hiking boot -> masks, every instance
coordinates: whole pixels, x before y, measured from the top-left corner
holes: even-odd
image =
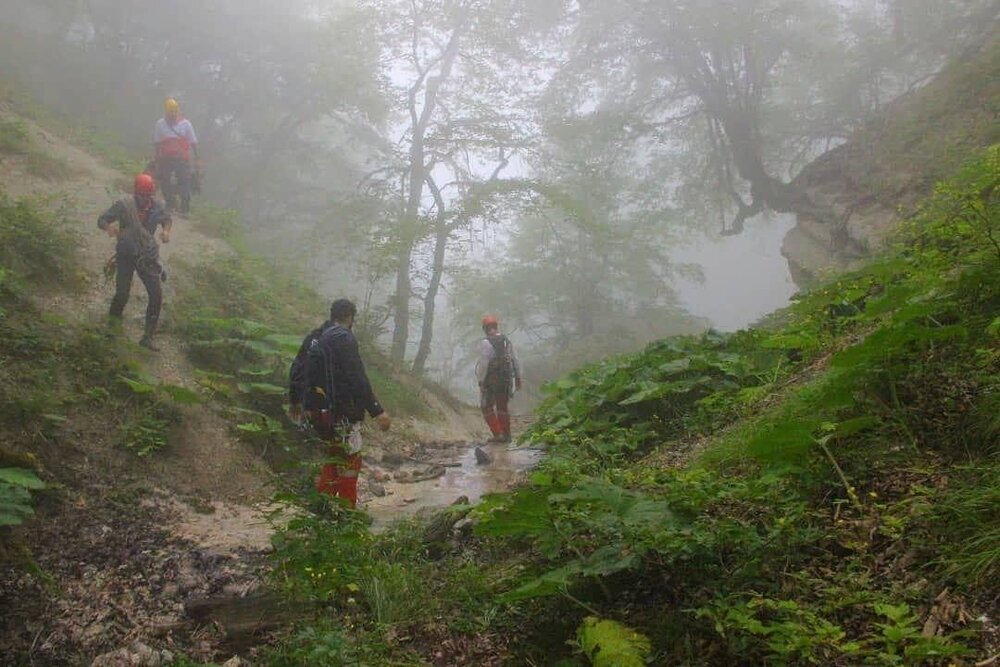
[[[139,340],[139,345],[151,351],[155,352],[159,352],[159,348],[153,343],[153,339],[148,336],[144,336]]]

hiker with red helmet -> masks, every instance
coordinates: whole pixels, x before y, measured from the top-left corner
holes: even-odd
[[[133,195],[118,199],[98,220],[98,227],[117,240],[115,255],[109,263],[113,268],[116,279],[116,291],[111,303],[109,315],[113,323],[120,324],[124,308],[129,298],[134,273],[138,273],[148,295],[144,334],[139,344],[156,352],[153,342],[162,304],[162,282],[166,277],[159,260],[159,248],[154,234],[160,226],[160,239],[164,244],[170,241],[172,222],[162,203],[154,199],[155,183],[150,175],[143,173],[135,177]]]
[[[196,181],[200,179],[197,163],[197,149],[198,141],[191,122],[180,115],[180,106],[176,100],[170,98],[165,101],[165,115],[157,121],[154,130],[155,162],[155,174],[160,184],[168,211],[173,209],[175,202],[175,196],[179,196],[181,214],[185,215],[189,214],[193,172]],[[176,177],[176,185],[172,181]]]
[[[512,344],[509,339],[500,332],[499,319],[492,315],[487,315],[481,320],[485,337],[480,344],[480,354],[476,367],[476,374],[480,390],[480,406],[485,420],[492,434],[488,442],[508,443],[512,441],[510,418],[508,403],[514,392],[520,390],[522,386],[521,368]]]

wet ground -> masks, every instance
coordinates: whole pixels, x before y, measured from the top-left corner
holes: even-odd
[[[413,515],[421,511],[449,505],[463,495],[474,503],[484,494],[505,490],[522,479],[541,457],[540,450],[504,444],[487,444],[468,441],[426,443],[420,445],[410,454],[384,454],[378,463],[368,465],[363,469],[360,487],[363,509],[373,517],[375,525],[386,525],[395,519]],[[481,451],[477,458],[477,448]]]

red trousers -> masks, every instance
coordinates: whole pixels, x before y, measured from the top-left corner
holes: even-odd
[[[508,406],[509,398],[508,392],[504,389],[498,391],[485,385],[481,390],[481,396],[480,405],[483,416],[493,436],[511,436],[510,414]]]
[[[346,450],[335,444],[330,446],[330,456],[337,461],[328,463],[322,466],[315,483],[317,491],[344,499],[352,508],[356,507],[358,496],[357,486],[359,473],[362,466],[362,457],[360,453],[354,454],[348,454]]]

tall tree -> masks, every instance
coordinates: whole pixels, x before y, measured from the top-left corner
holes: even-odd
[[[431,352],[437,298],[443,282],[449,245],[458,231],[489,215],[481,206],[473,213],[461,203],[482,184],[497,180],[515,155],[529,146],[533,132],[530,112],[523,100],[531,86],[519,80],[525,43],[517,35],[517,26],[533,13],[525,0],[490,2],[479,0],[419,0],[375,3],[385,18],[383,40],[387,66],[386,78],[401,121],[388,129],[403,135],[397,149],[385,155],[386,161],[375,166],[365,184],[382,196],[390,193],[399,200],[399,215],[383,238],[393,248],[396,264],[392,307],[392,359],[403,364],[410,341],[414,299],[418,299],[421,327],[412,369],[422,373]],[[520,33],[527,39],[530,29]]]
[[[626,119],[622,129],[633,136],[644,153],[655,140],[675,154],[672,164],[686,167],[665,177],[677,179],[678,187],[691,185],[720,206],[725,233],[739,233],[748,219],[765,210],[801,213],[831,224],[838,224],[831,212],[811,201],[794,183],[793,167],[803,155],[815,157],[831,141],[840,141],[884,96],[881,89],[863,99],[856,92],[874,80],[894,95],[902,91],[897,78],[883,76],[891,64],[913,69],[915,63],[902,59],[903,49],[881,62],[859,57],[859,52],[891,34],[889,29],[862,34],[851,30],[850,17],[863,10],[862,3],[843,3],[832,0],[661,1],[657,0],[612,0],[601,3],[569,3],[576,45],[554,92],[567,100],[570,113],[619,113]],[[990,8],[988,0],[930,4],[920,0],[911,4],[940,18],[943,31],[954,37],[974,24],[974,18]],[[844,104],[844,78],[854,79],[849,91],[854,100],[866,99],[867,104]],[[907,49],[929,54],[937,49],[929,43],[907,42]],[[889,6],[896,19],[910,25],[911,11]],[[728,201],[720,202],[715,193],[723,193]],[[687,147],[693,155],[677,157]]]

